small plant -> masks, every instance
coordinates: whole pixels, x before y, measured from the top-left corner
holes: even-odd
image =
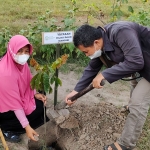
[[[131,16],[127,19],[134,22],[136,22],[145,26],[150,26],[150,14],[149,16],[150,12],[148,11],[146,11],[144,9],[140,10],[138,13],[134,13],[131,15],[129,15]]]
[[[61,65],[65,64],[68,58],[68,55],[63,55],[51,64],[42,65],[38,64],[38,62],[33,58],[31,58],[30,63],[31,66],[34,67],[37,72],[37,74],[32,78],[31,83],[31,87],[32,89],[36,89],[38,91],[43,91],[47,93],[51,93],[52,92],[52,88],[51,86],[55,81],[55,84],[57,87],[62,84],[61,80],[56,76],[55,75],[55,70],[61,67]]]
[[[10,33],[10,31],[8,27],[4,27],[6,28],[2,28],[0,34],[0,57],[4,55],[7,49],[7,45],[9,40],[12,36]]]
[[[94,3],[90,3],[92,4],[85,4],[85,8],[87,9],[87,23],[90,23],[91,19],[91,18],[95,18],[101,21],[104,26],[106,23],[107,22],[103,21],[104,17],[104,14],[100,7],[96,4]]]
[[[124,14],[122,10],[122,5],[129,2],[127,1],[129,0],[114,0],[113,3],[112,8],[112,12],[110,13],[111,19],[111,21],[115,21],[120,19],[120,18],[124,16]],[[133,8],[131,7],[133,6],[128,6],[128,11],[132,13],[134,12]]]

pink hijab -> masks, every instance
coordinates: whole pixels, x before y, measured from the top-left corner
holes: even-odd
[[[16,63],[13,58],[12,52],[16,54],[18,51],[18,50],[27,45],[31,46],[30,47],[30,54],[32,54],[32,46],[27,39],[27,38],[21,35],[14,35],[10,40],[7,46],[7,52],[0,62],[0,111],[1,113],[6,112],[11,110],[13,111],[14,110],[23,109],[26,115],[27,115],[31,114],[36,107],[34,97],[34,89],[33,91],[30,87],[30,82],[32,77],[28,64],[22,65]]]

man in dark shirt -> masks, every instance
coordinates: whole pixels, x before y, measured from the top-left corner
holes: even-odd
[[[110,83],[114,82],[125,77],[128,77],[135,73],[139,73],[142,78],[138,83],[134,90],[133,90],[129,104],[129,108],[130,112],[128,116],[122,133],[120,137],[117,142],[108,146],[105,146],[104,150],[113,150],[115,146],[119,150],[119,147],[125,150],[133,149],[135,147],[143,126],[144,125],[149,108],[150,102],[150,40],[150,28],[145,27],[140,25],[136,23],[124,21],[117,22],[111,23],[102,28],[102,27],[95,28],[88,25],[84,25],[78,28],[74,35],[74,45],[80,50],[85,53],[85,55],[91,58],[91,60],[86,68],[83,73],[83,75],[77,84],[72,92],[66,96],[66,103],[69,105],[73,104],[68,98],[72,96],[82,90],[86,87],[92,82],[94,88],[103,88],[99,85],[104,78]],[[107,68],[99,73],[100,69],[104,64]]]

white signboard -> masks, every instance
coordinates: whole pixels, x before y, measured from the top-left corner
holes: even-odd
[[[61,31],[59,32],[42,32],[42,43],[43,45],[50,44],[55,44],[68,43],[72,43],[73,41],[73,37],[74,31]]]

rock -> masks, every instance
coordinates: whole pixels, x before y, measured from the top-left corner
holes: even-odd
[[[71,129],[75,128],[79,128],[79,124],[77,119],[73,116],[68,116],[70,117],[66,120],[62,122],[64,123],[60,123],[59,126],[62,128]],[[63,120],[63,119],[62,118],[62,120]]]
[[[111,134],[113,131],[112,129],[107,129],[106,132]]]
[[[55,120],[58,125],[64,122],[66,119],[64,116],[60,116],[56,118],[55,119]]]
[[[86,138],[85,137],[88,135],[86,134],[82,134],[79,139],[81,140]]]
[[[82,149],[84,150],[88,149],[86,147],[86,145],[82,145]]]
[[[119,138],[121,134],[117,133],[113,133],[113,137],[117,138],[118,139]]]
[[[62,116],[64,116],[67,120],[69,117],[69,115],[70,113],[68,109],[62,109],[58,110],[58,113]]]

